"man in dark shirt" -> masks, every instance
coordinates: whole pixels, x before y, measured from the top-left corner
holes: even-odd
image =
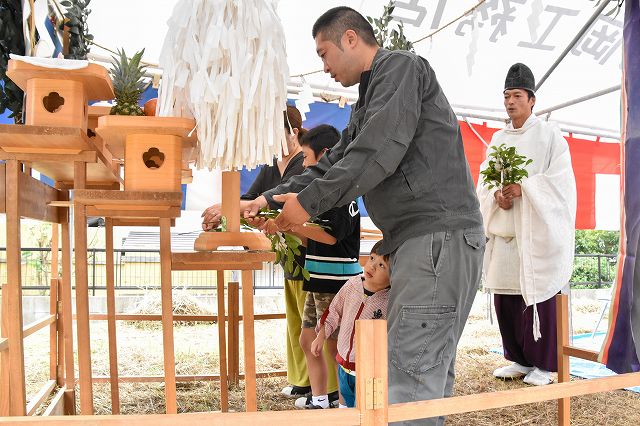
[[[430,65],[425,59],[406,51],[389,51],[378,46],[371,25],[355,10],[339,6],[326,12],[314,24],[312,34],[325,71],[344,86],[360,85],[359,99],[352,111],[349,124],[340,141],[315,167],[257,198],[245,209],[245,217],[253,217],[261,207],[279,202],[285,205],[276,222],[283,229],[288,229],[336,206],[344,205],[362,195],[372,221],[383,232],[384,242],[379,254],[390,254],[391,282],[388,310],[389,403],[439,398],[452,393],[456,347],[479,286],[485,239],[481,216],[473,182],[464,152],[458,121],[443,92]],[[443,424],[444,418],[433,419],[412,424]]]

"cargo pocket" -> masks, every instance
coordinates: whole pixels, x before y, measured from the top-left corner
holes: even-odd
[[[442,361],[444,351],[453,339],[453,327],[457,313],[455,306],[432,306],[409,305],[401,307],[400,318],[393,345],[392,362],[394,366],[415,377],[439,365]]]
[[[486,244],[487,238],[484,232],[472,231],[474,232],[464,232],[464,236],[466,244],[475,249],[479,249],[484,248]]]

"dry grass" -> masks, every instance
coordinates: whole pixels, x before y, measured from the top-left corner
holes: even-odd
[[[488,350],[500,346],[500,335],[496,324],[491,325],[486,318],[485,296],[480,296],[469,320],[458,349],[455,395],[465,395],[526,387],[521,381],[501,381],[491,377],[492,370],[506,363],[503,357]],[[137,328],[120,321],[117,326],[119,372],[121,376],[136,375],[162,375],[162,333],[158,327]],[[625,390],[572,398],[572,425],[629,425],[640,424],[640,395]],[[217,326],[211,323],[175,328],[176,370],[178,374],[218,374]],[[447,425],[461,426],[512,425],[556,425],[556,401],[549,401],[502,409],[448,416]],[[286,367],[284,339],[285,320],[255,322],[257,371],[281,370]],[[121,412],[125,414],[164,413],[164,388],[162,383],[147,383],[141,384],[125,383],[120,385]],[[220,386],[219,382],[178,383],[177,394],[179,412],[195,412],[220,410]],[[44,329],[28,339],[25,354],[27,369],[27,393],[32,396],[48,378],[48,333]],[[257,380],[259,410],[292,410],[293,402],[278,393],[286,383],[284,376]],[[108,352],[106,324],[103,320],[91,323],[93,373],[97,376],[108,376]],[[598,303],[593,301],[593,307],[585,303],[574,311],[573,323],[575,332],[590,332],[597,320],[599,312]],[[95,384],[94,388],[95,408],[97,414],[107,414],[111,412],[109,384]],[[234,411],[244,411],[243,381],[236,387],[229,389],[230,408]]]

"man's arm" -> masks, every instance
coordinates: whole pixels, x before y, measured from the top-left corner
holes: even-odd
[[[320,161],[316,165],[309,167],[301,174],[293,176],[284,183],[270,190],[266,191],[262,194],[266,200],[270,208],[281,208],[282,204],[273,199],[273,195],[284,194],[291,192],[298,193],[309,185],[314,179],[322,177],[333,165],[342,158],[346,147],[349,142],[348,131],[345,129],[342,133],[341,139],[334,147],[321,157]]]
[[[422,107],[422,94],[426,75],[418,58],[405,55],[393,54],[378,65],[367,90],[368,105],[362,125],[353,141],[346,147],[343,157],[333,165],[323,176],[312,181],[298,195],[298,201],[310,216],[315,216],[335,206],[346,204],[369,191],[395,172],[415,134]]]

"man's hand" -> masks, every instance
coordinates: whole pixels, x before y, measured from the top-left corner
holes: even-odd
[[[499,207],[505,210],[509,210],[513,205],[512,199],[508,199],[503,195],[503,191],[499,190],[494,193],[494,197]]]
[[[288,193],[286,194],[278,195],[274,196],[274,200],[283,203],[283,209],[276,219],[276,224],[280,230],[288,231],[295,225],[300,225],[306,222],[310,217],[310,216],[297,200],[297,193]]]
[[[204,210],[201,216],[203,218],[202,223],[202,227],[203,231],[209,231],[214,229],[219,226],[222,217],[220,204],[214,204]]]
[[[514,183],[515,184],[510,184],[504,187],[502,191],[502,195],[507,199],[511,200],[522,196],[522,192],[520,184]]]

